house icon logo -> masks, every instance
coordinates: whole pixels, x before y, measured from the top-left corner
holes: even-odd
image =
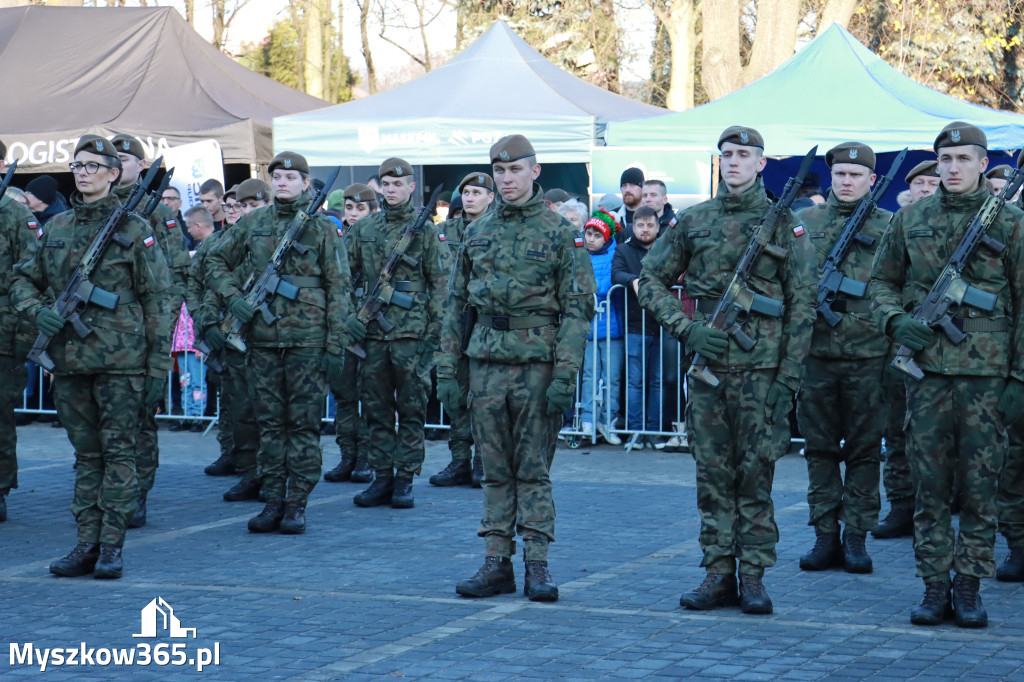
[[[172,607],[161,597],[157,597],[147,604],[141,611],[141,633],[133,634],[133,638],[155,638],[161,630],[166,631],[171,638],[187,638],[190,632],[193,639],[196,639],[196,628],[182,628],[179,619],[174,615]]]

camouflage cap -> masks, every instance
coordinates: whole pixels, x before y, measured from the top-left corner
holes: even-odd
[[[520,134],[513,134],[501,138],[490,148],[490,155],[491,163],[500,162],[510,162],[537,155],[530,141],[524,136]]]
[[[270,188],[268,184],[261,180],[256,178],[249,178],[240,183],[235,190],[235,199],[240,202],[249,199],[269,201],[270,195]]]
[[[93,134],[86,134],[81,136],[74,150],[75,155],[82,151],[108,156],[116,157],[117,153],[112,143],[104,137]]]
[[[305,173],[309,173],[309,168],[306,158],[295,152],[286,151],[277,154],[271,162],[268,168],[268,172],[272,173],[278,168],[286,170],[295,170]]]
[[[865,144],[851,141],[842,143],[834,147],[827,152],[825,158],[827,164],[830,168],[837,163],[846,163],[862,165],[874,171],[876,164],[876,156],[872,149]]]
[[[941,148],[954,146],[975,145],[987,150],[987,138],[984,132],[976,126],[962,121],[954,121],[943,128],[935,139],[933,147],[936,152]]]
[[[342,205],[346,199],[359,203],[373,201],[377,201],[377,195],[375,191],[367,185],[362,183],[353,183],[343,190],[343,195]]]
[[[237,199],[236,193],[239,187],[239,184],[235,184],[229,189],[224,193],[223,198],[227,198],[229,195]]]
[[[717,146],[720,151],[723,144],[729,142],[743,146],[749,146],[764,149],[764,142],[763,138],[759,132],[753,128],[741,126],[731,126],[721,133]]]
[[[458,184],[458,193],[460,194],[466,186],[474,186],[483,188],[491,192],[495,191],[494,181],[488,173],[470,173]]]
[[[916,165],[905,177],[905,183],[910,184],[913,179],[919,176],[938,177],[937,165],[937,161],[933,160],[927,160]]]
[[[991,179],[1008,179],[1013,175],[1015,171],[1013,167],[1007,164],[1001,164],[992,168],[985,173],[985,177]]]
[[[381,178],[389,176],[396,177],[408,177],[413,175],[413,168],[408,162],[401,158],[393,157],[384,161],[379,168],[378,174]]]
[[[145,159],[145,152],[142,143],[137,137],[126,134],[119,134],[110,139],[113,145],[116,153],[125,153],[130,154],[139,159]]]

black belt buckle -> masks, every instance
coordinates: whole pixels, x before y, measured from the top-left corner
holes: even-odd
[[[491,317],[491,325],[493,329],[501,331],[506,331],[510,330],[510,317],[507,315],[497,315]]]

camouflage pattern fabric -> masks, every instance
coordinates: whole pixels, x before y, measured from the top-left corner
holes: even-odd
[[[237,472],[243,480],[257,479],[257,453],[260,441],[258,428],[247,378],[245,354],[226,348],[220,355],[225,368],[221,376],[220,428],[229,434],[232,447],[233,461]]]
[[[391,341],[380,341],[367,338],[362,344],[368,356],[359,363],[361,395],[368,432],[368,460],[370,468],[385,475],[395,474],[410,477],[420,473],[425,454],[424,443],[424,426],[427,400],[428,380],[417,373],[417,366],[421,357],[420,341],[413,339],[398,339]],[[398,417],[397,433],[395,422],[396,412]]]
[[[161,202],[148,218],[151,229],[164,255],[171,274],[171,286],[168,290],[169,302],[169,309],[173,318],[170,322],[172,330],[177,319],[177,314],[186,295],[191,258],[180,227],[172,210]],[[132,185],[114,187],[111,193],[123,202],[131,192]],[[146,199],[141,204],[145,205]]]
[[[14,410],[21,405],[23,392],[27,382],[28,375],[25,363],[11,355],[0,355],[0,495],[5,495],[13,488],[18,488],[17,470],[17,436]]]
[[[330,388],[336,400],[335,422],[336,442],[341,452],[356,457],[359,453],[367,454],[369,450],[369,432],[365,417],[360,412],[359,404],[362,393],[362,383],[359,375],[360,359],[352,353],[346,351],[342,376],[342,385]]]
[[[885,434],[886,455],[883,467],[882,479],[888,502],[894,507],[914,507],[914,490],[909,462],[907,462],[905,425],[906,421],[906,388],[904,380],[896,380],[887,385],[885,396],[887,420]]]
[[[465,215],[461,215],[456,218],[449,219],[437,225],[437,229],[439,233],[444,235],[450,253],[454,254],[459,248],[466,230],[467,226]]]
[[[445,405],[445,410],[450,419],[450,427],[448,445],[453,462],[471,461],[474,442],[471,425],[470,409],[457,405],[451,406]],[[460,357],[456,370],[456,377],[461,395],[466,396],[468,403],[469,381],[469,362],[467,358]]]
[[[147,494],[154,486],[156,472],[159,466],[159,450],[157,433],[158,429],[155,412],[147,409],[143,403],[140,408],[138,423],[138,432],[136,436],[136,473],[140,494]],[[166,395],[166,385],[163,393]]]
[[[1009,546],[1016,548],[1024,548],[1024,438],[1023,425],[1019,421],[1010,427],[1008,434],[1008,450],[1000,477],[997,501],[998,530],[1006,539]]]

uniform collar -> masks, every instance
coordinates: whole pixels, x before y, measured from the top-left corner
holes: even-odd
[[[518,205],[511,205],[503,202],[497,210],[502,219],[507,219],[520,217],[525,218],[533,217],[539,215],[545,210],[549,210],[543,199],[543,190],[538,183],[533,183],[533,195],[525,203]]]
[[[87,222],[91,222],[101,220],[105,220],[110,214],[114,210],[121,205],[119,198],[112,193],[91,203],[86,203],[80,193],[76,191],[71,198],[72,210],[74,211],[76,220]]]
[[[948,192],[940,182],[937,192],[941,206],[947,210],[956,211],[968,211],[978,209],[990,195],[986,188],[985,178],[982,176],[980,180],[979,185],[976,189],[970,192],[959,194]]]
[[[739,194],[734,194],[728,190],[724,182],[720,185],[715,200],[721,204],[726,210],[739,211],[750,209],[761,209],[768,201],[762,177],[758,175],[753,185]]]
[[[395,206],[389,205],[385,199],[382,204],[386,222],[396,223],[395,222],[407,223],[416,213],[413,207],[411,199],[402,204]]]
[[[868,197],[867,195],[853,202],[848,202],[838,199],[832,190],[830,190],[826,201],[828,208],[831,213],[836,213],[841,216],[847,216],[853,213],[862,200]]]
[[[296,215],[300,209],[308,205],[311,199],[311,193],[307,190],[294,200],[287,201],[275,199],[273,206],[276,218],[290,219]]]

